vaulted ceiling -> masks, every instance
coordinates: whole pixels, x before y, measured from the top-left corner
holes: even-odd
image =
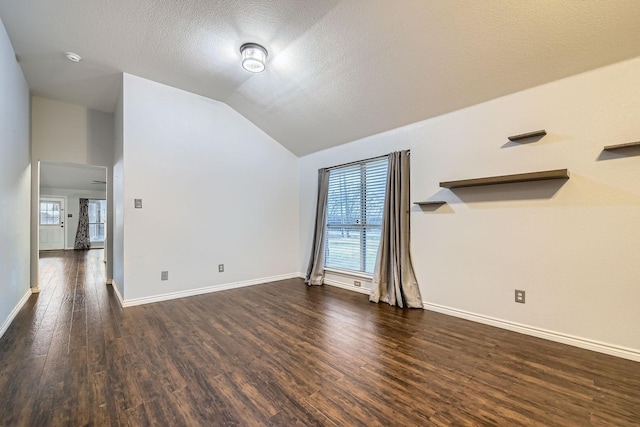
[[[584,71],[640,55],[640,0],[558,0],[554,1],[476,0],[281,0],[277,1],[251,0],[0,0],[0,14],[33,94],[113,112],[122,71],[226,102],[295,154],[303,155],[438,115]],[[245,42],[261,43],[269,52],[266,72],[251,74],[241,69],[239,47]],[[76,64],[64,59],[66,50],[80,54],[84,60]]]

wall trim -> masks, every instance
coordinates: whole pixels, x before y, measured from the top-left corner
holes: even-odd
[[[124,301],[122,296],[120,293],[116,282],[115,279],[111,279],[111,283],[113,290],[116,295],[118,301],[121,307],[124,307]]]
[[[25,294],[20,300],[10,313],[8,317],[4,322],[0,328],[0,339],[8,329],[10,325],[29,298],[32,294],[30,287]]]
[[[249,280],[205,287],[182,291],[168,293],[151,296],[125,300],[120,303],[124,307],[128,307],[164,301],[176,299],[210,293],[268,283],[277,281],[290,279],[300,277],[300,272],[291,273],[263,278]],[[113,283],[115,289],[115,280]]]
[[[423,302],[424,308],[428,310],[500,328],[523,334],[532,336],[580,348],[626,359],[640,362],[640,350],[631,349],[571,335],[539,328],[495,318],[427,302]]]
[[[345,283],[325,278],[323,282],[324,284],[359,293],[363,294],[370,295],[370,289],[369,289],[362,287],[359,288],[352,285],[345,284]]]

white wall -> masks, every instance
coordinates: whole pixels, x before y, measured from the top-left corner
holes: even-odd
[[[300,163],[300,218],[301,272],[305,270],[311,243],[315,203],[317,169],[401,149],[411,149],[412,200],[445,199],[448,204],[434,211],[412,207],[412,254],[423,298],[429,307],[465,316],[483,316],[504,325],[523,325],[530,332],[536,328],[551,333],[633,352],[640,357],[640,270],[637,266],[640,255],[640,156],[602,153],[602,146],[640,140],[640,58],[599,69],[301,158]],[[567,167],[572,175],[570,181],[529,183],[453,190],[439,188],[440,181],[544,170]],[[541,141],[527,144],[508,143],[507,136],[545,128],[548,133]],[[514,289],[526,290],[526,305],[514,303]]]
[[[55,196],[66,198],[66,204],[64,217],[66,237],[66,249],[73,249],[78,226],[79,212],[79,198],[100,199],[106,199],[106,191],[91,191],[72,189],[54,188],[40,187],[40,197]],[[96,246],[92,245],[92,247],[102,247],[102,243]],[[67,216],[71,214],[71,219]]]
[[[33,155],[42,161],[54,161],[87,165],[104,166],[111,166],[113,154],[113,114],[92,110],[78,105],[70,104],[34,96],[32,100],[32,125]]]
[[[29,154],[29,89],[20,68],[15,59],[15,53],[3,25],[0,20],[0,209],[0,287],[0,336],[2,336],[20,307],[26,296],[30,294],[29,239],[30,228],[29,223],[30,189],[31,170]]]
[[[33,165],[37,165],[39,161],[67,163],[107,167],[107,180],[111,181],[113,160],[114,120],[113,114],[93,110],[80,106],[38,97],[32,97],[31,115],[32,145],[31,160]],[[31,269],[32,286],[37,287],[38,273],[37,255],[38,229],[37,214],[39,194],[38,167],[32,168],[32,178]],[[112,203],[108,203],[107,238],[112,240]],[[111,277],[111,258],[109,255],[107,265],[107,278]],[[111,183],[107,185],[107,199],[110,198]]]
[[[112,209],[113,214],[111,227],[113,237],[108,244],[110,251],[108,255],[112,261],[113,271],[113,282],[120,298],[124,295],[124,187],[123,133],[123,124],[124,120],[123,111],[123,84],[121,80],[114,115],[114,132],[113,175],[112,183],[113,197]]]
[[[204,288],[295,275],[298,267],[298,174],[296,157],[234,110],[222,103],[137,77],[124,74],[123,124],[124,228],[124,299],[130,301]],[[143,209],[134,209],[134,197],[143,199]],[[160,281],[161,270],[169,270],[169,281]],[[217,264],[225,264],[225,273],[218,273]]]

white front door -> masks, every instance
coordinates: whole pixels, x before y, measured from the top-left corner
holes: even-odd
[[[61,250],[65,249],[65,202],[64,198],[46,197],[40,198],[39,217],[40,250]]]

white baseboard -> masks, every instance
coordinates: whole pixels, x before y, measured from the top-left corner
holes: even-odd
[[[363,294],[370,295],[370,289],[365,288],[361,287],[356,287],[353,285],[345,284],[345,283],[325,278],[323,282],[324,284],[356,292]]]
[[[267,283],[294,278],[298,278],[301,274],[298,272],[293,273],[269,277],[225,284],[169,293],[121,301],[122,307],[128,307],[152,303],[187,297],[227,290]]]
[[[122,296],[119,291],[119,289],[115,280],[113,279],[111,279],[111,283],[114,293],[115,293],[121,307],[124,307],[124,301]]]
[[[435,304],[424,302],[423,305],[425,309],[444,314],[465,319],[516,332],[573,346],[614,356],[634,361],[640,362],[640,350],[632,349],[609,344],[561,333],[508,321]]]
[[[10,313],[8,317],[4,322],[0,328],[0,338],[2,337],[9,327],[10,325],[29,298],[32,294],[30,287],[29,289],[14,308]]]
[[[113,279],[106,279],[106,285],[113,285]]]

